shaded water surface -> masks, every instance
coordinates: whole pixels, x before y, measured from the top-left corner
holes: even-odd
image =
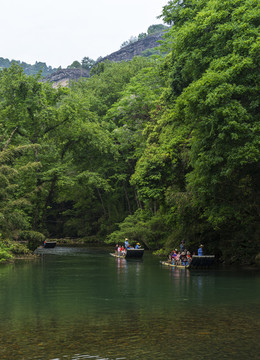
[[[142,261],[119,259],[109,256],[109,250],[85,248],[58,248],[41,250],[41,257],[36,261],[26,261],[0,267],[0,360],[71,360],[90,359],[125,360],[150,359],[171,360],[176,358],[189,359],[257,359],[260,353],[259,319],[260,311],[260,273],[255,270],[232,270],[228,269],[196,270],[173,269],[161,266],[157,258],[146,252]]]

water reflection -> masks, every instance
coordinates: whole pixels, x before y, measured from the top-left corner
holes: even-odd
[[[118,273],[125,272],[127,272],[127,270],[130,266],[132,270],[133,268],[137,276],[143,264],[143,260],[141,259],[130,259],[118,258],[114,258],[114,262],[115,261],[117,265]]]
[[[0,267],[0,360],[61,360],[98,359],[116,360],[159,359],[170,360],[174,357],[185,359],[239,359],[254,358],[259,350],[260,276],[252,273],[235,274],[219,271],[191,271],[161,267],[157,258],[146,253],[143,261],[131,261],[110,257],[108,253],[98,249],[69,249],[47,252],[36,262],[20,263]]]
[[[127,260],[125,259],[119,258],[115,258],[115,261],[117,265],[117,271],[118,275],[119,275],[126,272],[127,270]]]

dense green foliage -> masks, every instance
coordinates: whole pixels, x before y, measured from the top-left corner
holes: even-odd
[[[245,252],[252,255],[259,250],[259,160],[260,156],[259,89],[260,78],[259,69],[259,3],[253,0],[243,1],[184,1],[181,6],[174,6],[174,1],[164,8],[165,20],[174,21],[174,25],[170,31],[175,40],[172,46],[172,55],[168,67],[170,74],[170,88],[166,96],[169,102],[174,104],[164,122],[169,131],[176,130],[187,133],[182,141],[188,149],[189,168],[185,168],[185,192],[191,196],[190,202],[203,223],[204,231],[197,230],[209,247],[221,248],[230,257],[234,254],[240,256]],[[159,141],[166,145],[165,136],[161,134]]]
[[[95,65],[96,61],[88,57],[84,57],[81,62],[77,61],[78,60],[73,61],[73,63],[66,68],[70,69],[80,69],[89,70]]]
[[[26,76],[18,66],[14,65],[0,72],[0,179],[1,183],[0,230],[4,238],[30,240],[30,247],[34,248],[45,236],[86,238],[90,241],[120,242],[126,235],[131,240],[138,240],[149,248],[156,249],[177,247],[182,239],[191,251],[195,251],[202,241],[207,252],[214,253],[230,261],[236,260],[251,261],[260,250],[259,197],[260,172],[259,65],[259,24],[260,14],[258,1],[252,0],[185,0],[171,1],[163,8],[162,17],[171,27],[165,35],[161,50],[168,56],[137,57],[128,62],[116,63],[106,62],[93,66],[89,58],[85,58],[85,66],[91,69],[91,78],[78,81],[68,88],[56,89],[39,81],[39,76]]]
[[[43,77],[45,77],[57,71],[59,69],[55,68],[50,67],[52,66],[47,66],[46,63],[41,62],[37,62],[33,65],[27,63],[22,61],[10,60],[6,58],[0,57],[0,69],[6,68],[10,68],[13,64],[17,64],[23,68],[25,74],[30,75],[36,75],[40,72]]]

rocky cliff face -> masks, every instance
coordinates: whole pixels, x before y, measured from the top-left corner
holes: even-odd
[[[157,42],[162,39],[162,33],[158,33],[146,37],[143,39],[137,41],[128,45],[113,53],[101,59],[99,62],[102,62],[107,60],[116,62],[125,61],[131,60],[134,57],[142,54],[145,50],[150,49],[157,47],[161,45]]]
[[[141,55],[145,50],[152,49],[161,45],[157,42],[162,39],[162,33],[158,33],[156,34],[150,35],[142,39],[130,44],[111,54],[105,57],[97,62],[111,61],[115,62],[126,61],[133,59],[133,57]],[[89,77],[89,71],[80,69],[61,69],[45,78],[45,82],[46,81],[53,83],[53,87],[63,86],[67,86],[71,80],[77,80],[83,77]]]
[[[69,82],[72,80],[77,80],[83,77],[89,77],[89,72],[88,70],[78,69],[62,69],[44,78],[46,79],[43,80],[53,83],[53,87],[64,86],[68,86]]]

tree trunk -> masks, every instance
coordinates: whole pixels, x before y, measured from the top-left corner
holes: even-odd
[[[130,201],[128,196],[127,187],[126,189],[126,184],[124,181],[123,185],[126,199],[128,206],[128,210],[130,215],[132,215],[132,213]]]
[[[50,189],[45,201],[45,206],[44,204],[43,212],[41,220],[41,229],[46,228],[46,223],[45,225],[47,214],[47,209],[50,204],[53,197],[54,192],[56,183],[58,179],[58,178],[57,174],[55,174],[52,179]]]
[[[97,187],[97,191],[101,202],[104,213],[104,215],[107,215],[107,211],[106,211],[102,196],[99,189]]]

